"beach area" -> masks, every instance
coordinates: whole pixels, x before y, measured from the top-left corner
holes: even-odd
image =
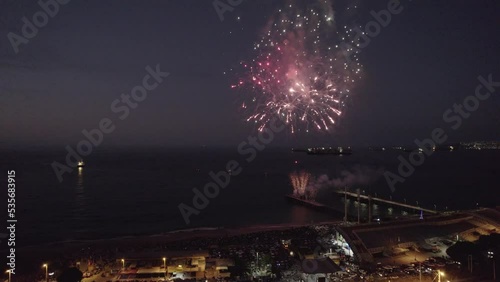
[[[304,228],[326,225],[336,225],[342,223],[337,220],[302,224],[257,225],[238,228],[199,228],[180,230],[146,236],[127,236],[115,238],[98,240],[86,240],[57,242],[33,246],[19,247],[16,254],[20,273],[15,281],[30,281],[22,280],[26,274],[38,271],[40,265],[49,262],[58,263],[63,260],[77,262],[85,256],[92,258],[105,258],[109,261],[121,259],[124,254],[131,256],[135,254],[140,255],[146,253],[161,256],[180,250],[195,250],[204,247],[208,248],[210,244],[219,240],[230,239],[240,237],[266,236],[275,237],[280,233],[298,233],[303,232]]]
[[[493,209],[480,210],[430,217],[423,221],[418,219],[398,220],[382,223],[355,224],[336,220],[298,224],[282,224],[254,225],[238,228],[194,228],[147,236],[129,236],[110,239],[82,241],[69,241],[19,248],[17,255],[20,262],[19,271],[14,281],[43,281],[42,265],[49,265],[50,271],[55,278],[64,269],[70,267],[78,267],[90,280],[83,281],[127,281],[121,276],[134,275],[140,271],[151,271],[155,269],[165,274],[165,266],[170,279],[179,273],[189,273],[189,271],[178,271],[184,267],[198,269],[191,263],[200,258],[206,263],[218,261],[229,262],[227,275],[236,281],[247,276],[256,261],[269,259],[269,269],[275,275],[283,275],[294,271],[298,266],[304,273],[304,262],[312,259],[319,262],[328,259],[335,263],[337,270],[330,270],[331,281],[352,281],[364,277],[371,281],[384,281],[398,277],[403,281],[415,281],[419,275],[418,268],[422,265],[423,282],[431,279],[437,269],[443,269],[455,278],[464,274],[459,263],[448,257],[446,251],[455,231],[446,230],[464,221],[474,223],[460,228],[460,238],[474,230],[486,235],[497,230],[490,224],[483,223],[482,215],[497,214]],[[436,226],[439,230],[426,235],[428,244],[441,244],[443,249],[439,252],[429,251],[414,244],[392,249],[403,250],[403,253],[380,253],[370,262],[360,258],[366,250],[360,249],[360,244],[351,245],[353,237],[362,239],[364,247],[372,248],[370,237],[379,242],[383,241],[380,236],[390,239],[391,234],[401,234],[401,245],[406,244],[402,228],[413,234],[425,234],[420,231],[412,230],[410,224]],[[206,272],[196,271],[197,280]],[[374,232],[367,238],[363,235],[368,232]],[[275,277],[275,281],[288,281]],[[491,222],[496,222],[494,216]]]

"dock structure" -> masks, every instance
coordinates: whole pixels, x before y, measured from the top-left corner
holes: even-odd
[[[343,190],[337,190],[336,193],[344,195],[346,197],[350,197],[358,199],[366,200],[370,202],[377,202],[392,205],[414,210],[421,211],[432,214],[436,214],[440,213],[436,210],[433,210],[424,208],[417,206],[412,205],[391,200],[383,199],[378,197],[374,197],[351,192]]]

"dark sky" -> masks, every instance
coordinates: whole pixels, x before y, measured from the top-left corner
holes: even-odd
[[[222,73],[238,66],[239,61],[253,58],[253,45],[269,18],[284,1],[246,1],[224,15],[224,22],[220,20],[210,0],[147,1],[115,0],[72,1],[61,6],[59,12],[26,44],[20,45],[18,54],[14,53],[7,37],[8,32],[21,33],[23,15],[31,19],[40,8],[36,1],[0,0],[0,145],[72,145],[82,139],[81,130],[96,128],[100,119],[109,117],[115,120],[116,130],[104,138],[105,145],[151,145],[174,146],[225,145],[234,146],[257,132],[254,126],[243,121],[245,117],[239,110],[240,98],[230,87],[235,76]],[[441,119],[444,111],[474,93],[478,76],[492,74],[493,80],[500,81],[500,2],[492,0],[478,1],[407,1],[401,1],[404,8],[361,53],[361,61],[364,66],[364,76],[348,102],[346,113],[332,132],[289,135],[283,132],[274,142],[275,146],[317,145],[334,144],[365,145],[411,143],[416,138],[427,138],[435,127],[444,127],[452,141],[484,139],[500,141],[500,88],[471,115],[457,131],[453,130]],[[121,122],[110,110],[110,103],[140,83],[146,72],[144,67],[157,64],[171,75]],[[354,19],[356,23],[363,26],[372,19],[369,11],[385,9],[388,1],[360,1],[361,8]]]

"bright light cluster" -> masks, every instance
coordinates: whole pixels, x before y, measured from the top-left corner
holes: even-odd
[[[311,178],[311,174],[308,173],[304,171],[299,171],[301,172],[293,172],[289,174],[290,179],[293,189],[293,195],[295,196],[302,197],[306,196],[306,192],[310,178]]]
[[[341,32],[336,28],[333,7],[329,1],[302,1],[308,3],[303,5],[288,4],[271,18],[261,38],[253,47],[257,55],[250,63],[240,62],[246,72],[232,88],[244,89],[246,99],[242,104],[242,108],[250,112],[247,121],[256,123],[260,132],[272,118],[277,116],[286,123],[292,133],[299,131],[310,132],[310,130],[329,131],[341,115],[345,106],[345,101],[349,96],[353,85],[360,78],[361,66],[356,56],[357,52],[346,55],[350,51],[344,46],[355,46],[355,42],[345,42],[353,31],[345,26]]]

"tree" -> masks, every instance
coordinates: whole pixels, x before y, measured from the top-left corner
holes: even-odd
[[[287,270],[286,271],[282,271],[281,276],[282,276],[280,281],[285,282],[298,282],[302,280],[303,280],[302,274],[302,270],[300,264],[297,263],[293,265]]]
[[[258,253],[257,256],[256,261],[253,261],[247,265],[247,274],[251,277],[255,278],[258,277],[264,277],[271,276],[272,274],[272,260],[270,255],[266,254],[264,254],[259,257]]]

